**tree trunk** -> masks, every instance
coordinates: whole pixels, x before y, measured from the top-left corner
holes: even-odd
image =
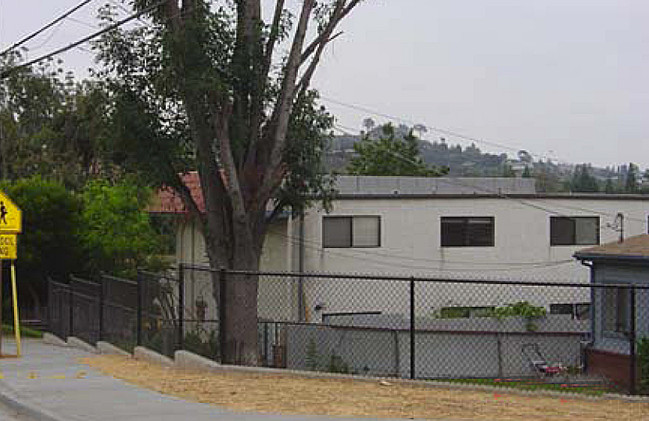
[[[221,362],[225,364],[231,364],[257,366],[259,363],[257,306],[258,290],[258,275],[228,274],[222,280],[219,272],[214,270],[220,267],[218,262],[209,257],[213,271],[212,279],[213,283],[214,298],[221,309],[219,327],[222,336],[221,349]],[[235,252],[228,269],[254,272],[259,270],[259,256],[253,244],[247,246],[242,244],[237,247],[239,253]],[[223,295],[221,288],[226,288]],[[208,255],[214,254],[209,252],[208,246]]]

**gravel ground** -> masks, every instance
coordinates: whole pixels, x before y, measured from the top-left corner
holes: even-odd
[[[217,374],[181,371],[119,356],[98,356],[83,359],[83,363],[98,369],[104,373],[137,385],[163,393],[198,402],[208,403],[233,410],[286,414],[387,418],[440,418],[458,420],[616,420],[649,420],[649,404],[606,400],[595,401],[570,398],[565,399],[472,391],[434,389],[416,386],[392,384],[388,382],[358,382],[351,380],[310,379],[291,376],[232,373]]]

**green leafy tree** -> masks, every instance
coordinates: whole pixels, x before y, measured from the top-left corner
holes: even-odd
[[[83,270],[82,253],[77,243],[76,232],[80,223],[79,219],[81,206],[79,200],[60,183],[43,179],[37,175],[31,178],[1,183],[0,188],[6,192],[23,212],[23,232],[19,236],[17,268],[17,276],[20,290],[26,293],[21,295],[23,304],[28,303],[31,307],[40,308],[47,299],[47,277],[62,281],[66,280],[70,272]]]
[[[145,267],[152,263],[151,259],[160,249],[162,242],[152,226],[145,208],[150,201],[151,190],[129,180],[114,184],[104,180],[96,180],[88,183],[82,194],[83,208],[81,215],[79,238],[84,251],[88,257],[90,271],[94,273],[102,271],[132,277],[138,267]]]
[[[617,190],[611,178],[607,178],[604,188],[604,192],[607,194],[612,194],[617,192]]]
[[[62,75],[61,61],[50,61],[36,67],[8,73],[0,87],[0,178],[12,180],[38,175],[61,182],[67,186],[80,189],[89,177],[100,173],[106,166],[100,164],[102,135],[105,125],[104,117],[107,105],[106,93],[94,82],[75,83],[71,73]],[[21,59],[21,53],[11,53],[0,64],[0,68],[10,66]]]
[[[576,165],[570,183],[570,187],[571,191],[576,192],[599,192],[599,185],[597,180],[592,174],[592,167],[588,164]]]
[[[509,163],[505,163],[502,168],[502,172],[501,176],[503,177],[512,178],[516,176],[516,175],[512,167]]]
[[[390,123],[381,127],[381,135],[377,137],[372,137],[368,134],[364,135],[361,141],[354,143],[354,149],[357,156],[352,158],[347,171],[354,175],[377,176],[409,176],[430,177],[441,176],[448,172],[448,168],[432,168],[423,162],[419,149],[419,141],[413,134],[411,129],[403,138],[396,136],[394,127]]]
[[[522,174],[522,177],[525,178],[531,178],[532,176],[529,166],[526,165],[524,170]]]
[[[627,170],[625,181],[625,193],[638,193],[638,181],[639,171],[638,167],[634,164],[630,163]]]
[[[106,71],[97,75],[106,83],[116,101],[111,117],[124,143],[132,146],[124,150],[123,162],[129,162],[151,181],[174,189],[201,227],[206,241],[206,249],[211,268],[258,269],[267,226],[287,205],[299,210],[314,194],[319,197],[331,193],[328,179],[320,177],[298,180],[298,176],[313,176],[321,158],[324,143],[323,123],[329,116],[315,104],[316,94],[310,91],[310,84],[328,43],[340,35],[335,31],[340,23],[362,0],[305,0],[294,5],[282,0],[276,1],[268,22],[262,17],[262,0],[212,2],[204,0],[169,0],[147,14],[152,24],[109,32],[95,45]],[[224,362],[257,365],[259,361],[257,342],[257,277],[249,276],[227,284],[224,306],[228,316],[222,326],[225,346],[222,351]],[[178,175],[190,168],[198,170],[207,213],[202,213]],[[137,11],[156,5],[155,0],[135,0],[130,3]],[[115,20],[114,9],[103,8],[103,19],[108,22]],[[288,192],[282,187],[287,185],[299,190]],[[275,210],[267,215],[269,204],[275,204]]]

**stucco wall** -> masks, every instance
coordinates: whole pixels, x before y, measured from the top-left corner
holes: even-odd
[[[609,227],[618,212],[625,214],[625,234],[630,236],[648,232],[646,223],[649,207],[645,201],[580,199],[562,199],[432,198],[400,199],[352,199],[335,201],[331,215],[381,215],[381,248],[322,248],[322,219],[326,212],[313,208],[306,216],[306,271],[323,272],[416,275],[449,279],[456,278],[525,280],[542,280],[552,282],[589,282],[589,270],[573,260],[572,255],[585,246],[550,246],[550,217],[555,215],[570,216],[600,216],[600,243],[615,241],[619,234]],[[528,300],[537,305],[547,305],[551,303],[590,302],[590,292],[586,289],[547,294],[540,288],[503,292],[502,288],[482,287],[459,287],[448,285],[443,288],[436,286],[421,292],[430,302],[430,308],[450,305],[501,305],[503,293],[506,299]],[[440,247],[440,218],[444,216],[490,216],[495,218],[495,247]],[[376,290],[390,291],[390,296],[369,291],[359,284],[348,283],[344,286],[358,297],[354,308],[369,310],[368,306],[383,306],[384,302],[398,302],[403,288],[394,285],[377,284]],[[313,281],[307,289],[308,305],[338,301],[339,289],[322,287],[323,282]],[[336,308],[335,311],[350,311],[350,308]]]

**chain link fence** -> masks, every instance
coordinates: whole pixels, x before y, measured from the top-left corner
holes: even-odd
[[[487,381],[532,382],[570,387],[611,388],[632,393],[645,391],[649,385],[649,287],[626,284],[594,284],[483,279],[440,279],[339,274],[307,274],[214,270],[200,266],[182,266],[163,274],[140,272],[135,281],[103,276],[96,283],[73,277],[68,285],[50,281],[50,325],[53,333],[63,337],[77,336],[91,343],[104,339],[130,351],[138,343],[172,357],[176,350],[185,349],[215,360],[221,361],[221,343],[226,333],[222,324],[224,307],[220,305],[225,298],[222,288],[252,277],[258,284],[257,309],[259,362],[269,367],[389,377],[472,382]]]

